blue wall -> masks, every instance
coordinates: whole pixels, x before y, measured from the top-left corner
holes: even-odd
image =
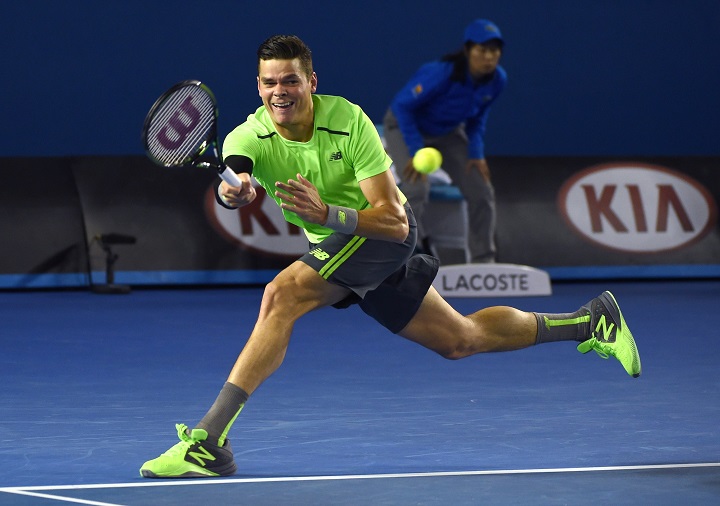
[[[220,103],[222,136],[261,104],[255,90],[255,50],[261,41],[274,33],[297,33],[313,48],[320,93],[339,94],[362,105],[373,120],[379,123],[389,100],[420,63],[460,47],[462,30],[475,17],[491,17],[501,28],[508,43],[502,62],[510,75],[510,86],[490,116],[488,154],[503,155],[720,155],[716,123],[720,107],[720,35],[720,0],[591,0],[401,1],[365,0],[361,1],[267,2],[175,0],[162,2],[149,0],[59,1],[19,0],[3,5],[2,70],[2,118],[0,134],[0,156],[39,156],[141,154],[140,131],[147,108],[170,84],[188,78],[202,79],[213,89]]]

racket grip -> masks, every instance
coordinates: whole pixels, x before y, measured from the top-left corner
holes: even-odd
[[[233,170],[226,166],[223,171],[219,173],[220,177],[227,183],[232,186],[237,187],[242,187],[243,185],[242,181],[240,180],[238,176]]]

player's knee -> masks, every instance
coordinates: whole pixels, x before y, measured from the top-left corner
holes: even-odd
[[[263,296],[261,313],[262,317],[274,315],[289,321],[297,319],[308,312],[319,307],[323,304],[319,293],[306,285],[301,277],[295,273],[284,271],[266,285]]]
[[[263,296],[263,306],[281,311],[288,311],[297,306],[297,297],[298,291],[291,279],[277,277],[266,285]]]
[[[433,350],[443,358],[450,360],[458,360],[474,354],[478,352],[473,345],[473,344],[464,339],[460,338],[444,342],[434,347]]]
[[[452,360],[452,361],[461,359],[470,356],[476,352],[471,352],[466,348],[454,348],[452,349],[442,350],[439,354],[444,358],[448,360]]]
[[[452,334],[436,344],[432,349],[442,357],[449,360],[457,360],[481,353],[485,353],[493,351],[493,344],[484,331],[476,326],[467,329],[463,332],[453,332]]]
[[[444,349],[434,350],[443,358],[449,360],[458,360],[467,356],[462,354],[456,349],[442,348]]]

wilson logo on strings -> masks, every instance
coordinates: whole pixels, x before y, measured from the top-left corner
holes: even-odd
[[[709,191],[691,177],[664,167],[635,163],[617,163],[591,167],[575,175],[562,186],[558,196],[558,208],[570,228],[584,238],[596,244],[616,250],[641,253],[650,253],[682,248],[703,238],[715,225],[717,218],[717,207]]]

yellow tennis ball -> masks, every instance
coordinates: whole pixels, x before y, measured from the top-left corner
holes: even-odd
[[[416,171],[425,174],[431,173],[437,170],[442,165],[442,156],[439,150],[431,147],[426,147],[417,151],[413,158],[413,165]]]

